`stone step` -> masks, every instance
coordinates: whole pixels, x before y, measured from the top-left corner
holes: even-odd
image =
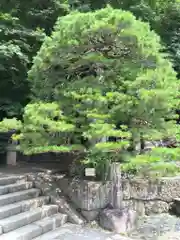
[[[26,190],[13,193],[11,193],[4,195],[0,196],[0,206],[4,206],[5,205],[14,203],[20,201],[29,199],[34,197],[38,197],[39,196],[41,191],[38,189],[33,188],[31,189]]]
[[[64,236],[64,234],[68,233],[66,234],[72,233],[73,228],[77,225],[71,224],[66,224],[61,227],[57,228],[57,229],[50,232],[44,234],[38,237],[33,239],[34,240],[46,240],[57,239],[55,238],[61,239],[61,236]],[[65,239],[64,237],[63,239]],[[1,240],[1,237],[0,239]]]
[[[54,230],[58,227],[62,226],[63,225],[67,222],[68,216],[64,214],[60,213],[58,213],[50,217],[47,217],[43,219],[36,222],[34,223],[37,225],[41,227],[42,229],[42,233],[44,234],[50,231]]]
[[[67,216],[63,214],[57,213],[59,214],[52,215],[51,217],[47,217],[41,220],[35,222],[26,226],[20,228],[16,230],[0,236],[0,240],[30,240],[41,235],[53,230],[54,230],[59,227],[66,223],[67,219]]]
[[[4,218],[6,218],[22,212],[28,211],[28,210],[37,208],[49,203],[50,198],[47,196],[43,196],[41,197],[35,198],[27,200],[26,200],[12,204],[6,205],[2,207],[0,207],[0,220]]]
[[[29,189],[33,187],[33,183],[31,182],[18,182],[20,183],[15,183],[8,185],[0,186],[0,195],[11,193],[23,190]]]
[[[1,220],[0,221],[1,234],[3,233],[7,233],[14,230],[22,227],[28,224],[32,223],[41,219],[45,217],[47,217],[57,213],[58,211],[58,207],[55,205],[47,205],[40,208],[40,207],[36,209],[18,214]]]
[[[0,183],[1,187],[3,185],[15,184],[13,183],[24,181],[28,178],[24,176],[7,176],[5,177],[0,177]]]

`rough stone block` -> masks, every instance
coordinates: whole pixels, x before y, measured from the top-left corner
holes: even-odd
[[[41,218],[52,216],[54,214],[58,213],[58,206],[56,205],[46,205],[41,208],[42,209]]]
[[[85,210],[89,210],[104,209],[109,202],[110,201],[111,187],[112,187],[111,182],[105,182],[107,183],[99,182],[75,180],[62,179],[58,181],[59,188],[60,187],[64,193],[68,195],[68,196],[75,205],[79,208]]]
[[[161,178],[155,181],[152,181],[144,179],[123,180],[123,199],[126,200],[130,199],[146,201],[148,200],[151,201],[151,200],[158,201],[156,200],[167,202],[171,202],[176,198],[180,198],[180,176],[176,176],[178,177],[167,177]]]
[[[71,206],[64,197],[60,197],[60,196],[57,198],[52,197],[51,200],[51,201],[59,206],[59,212],[60,212],[67,215],[68,216],[68,220],[72,223],[76,224],[83,225],[87,222],[86,221],[76,210],[76,209]]]
[[[145,208],[144,201],[134,200],[124,200],[123,203],[123,207],[125,208],[127,207],[132,210],[136,211],[139,216],[144,216],[145,214]]]
[[[158,198],[158,184],[154,182],[148,181],[150,180],[140,179],[136,179],[129,181],[129,190],[130,194],[129,194],[131,199],[142,200],[153,200]]]
[[[84,210],[81,210],[81,213],[84,218],[88,221],[92,221],[96,220],[100,212],[100,210],[92,210],[88,211]]]
[[[157,214],[165,213],[169,212],[170,206],[171,205],[166,202],[160,201],[146,201],[145,204],[145,213],[146,215]]]
[[[122,182],[123,199],[125,200],[127,200],[131,199],[131,188],[130,181],[129,180],[125,180],[125,178]]]
[[[180,178],[179,176],[177,177],[172,177],[162,178],[159,180],[158,189],[159,189],[158,194],[158,199],[164,201],[168,202],[172,202],[175,198],[180,198]]]
[[[127,208],[125,209],[119,210],[121,209],[106,209],[101,212],[100,217],[100,225],[105,229],[115,232],[119,234],[125,234],[131,231],[135,228],[137,217],[137,216],[136,212]]]

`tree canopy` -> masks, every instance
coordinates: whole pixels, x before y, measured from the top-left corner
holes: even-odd
[[[33,67],[29,73],[30,84],[34,101],[43,101],[47,103],[56,102],[61,110],[67,122],[75,126],[76,138],[72,140],[77,144],[80,139],[86,142],[90,135],[95,133],[95,129],[100,131],[98,138],[107,137],[122,137],[114,130],[121,129],[121,125],[125,125],[130,133],[133,140],[141,133],[145,136],[151,136],[154,131],[166,131],[168,125],[170,131],[170,124],[165,121],[167,117],[172,118],[174,110],[176,106],[176,99],[178,92],[178,83],[175,72],[166,57],[161,51],[162,49],[159,38],[150,28],[148,24],[135,19],[131,13],[109,7],[93,12],[83,13],[75,12],[58,20],[56,24],[55,29],[51,37],[47,37],[38,54],[34,61]],[[101,129],[104,125],[102,132]]]
[[[72,1],[60,0],[38,1],[25,2],[27,1],[17,1],[13,0],[9,1],[2,0],[0,4],[1,11],[0,16],[1,23],[0,26],[0,41],[1,45],[0,52],[1,57],[0,66],[1,75],[0,92],[0,118],[13,116],[22,117],[22,107],[26,105],[29,101],[29,97],[30,89],[27,80],[27,72],[31,67],[33,58],[36,54],[45,38],[45,35],[50,35],[57,17],[66,15],[70,10],[91,11],[105,7],[107,3],[116,9],[121,8],[132,12],[137,18],[150,23],[151,29],[153,29],[160,35],[162,43],[164,44],[164,51],[168,52],[173,62],[174,67],[179,76],[179,24],[180,9],[179,0],[154,1],[144,0],[123,1],[115,0],[103,0],[99,1],[89,0],[85,2],[81,0],[70,0]]]

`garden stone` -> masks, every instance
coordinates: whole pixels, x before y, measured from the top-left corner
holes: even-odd
[[[145,204],[145,211],[146,215],[156,214],[165,213],[169,211],[171,205],[166,202],[160,201],[146,201]]]
[[[124,208],[128,208],[137,212],[138,216],[144,216],[145,214],[145,206],[144,201],[140,201],[136,200],[132,199],[134,200],[126,200],[122,202],[123,209]]]
[[[107,209],[103,210],[100,214],[100,221],[99,219],[100,226],[104,228],[105,229],[115,232],[119,234],[125,234],[131,231],[135,228],[137,217],[137,216],[136,212],[127,208],[123,208],[125,209]]]
[[[67,201],[65,197],[61,196],[57,197],[59,198],[51,197],[51,202],[58,205],[59,207],[59,212],[60,212],[67,215],[68,216],[68,220],[72,223],[76,224],[83,225],[87,222],[86,221],[74,207]]]
[[[89,222],[89,221],[93,221],[96,220],[99,214],[100,210],[90,210],[92,211],[81,210],[81,213],[84,218]]]

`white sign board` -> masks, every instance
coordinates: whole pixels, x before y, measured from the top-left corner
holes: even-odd
[[[93,177],[96,176],[95,168],[86,168],[85,171],[85,176]]]

